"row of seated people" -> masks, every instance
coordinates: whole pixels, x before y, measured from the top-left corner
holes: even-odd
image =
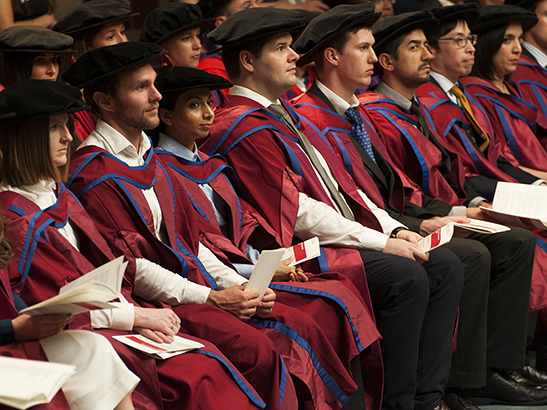
[[[343,298],[344,305],[374,313],[378,330],[382,333],[381,352],[385,365],[383,408],[432,408],[440,405],[447,381],[452,393],[444,397],[452,409],[462,404],[462,389],[486,402],[541,403],[546,400],[546,391],[524,379],[524,375],[538,383],[544,382],[530,367],[523,369],[528,303],[533,311],[544,307],[541,238],[518,229],[497,236],[476,235],[454,241],[447,248],[425,254],[414,244],[421,236],[450,221],[464,221],[481,213],[475,206],[491,201],[495,180],[543,184],[540,169],[512,165],[507,154],[495,157],[489,151],[500,146],[499,134],[482,130],[479,134],[457,100],[450,107],[459,110],[457,126],[497,173],[482,175],[483,167],[455,156],[447,136],[439,133],[431,113],[413,95],[420,84],[427,82],[443,43],[473,56],[475,37],[471,36],[467,23],[474,24],[473,32],[490,29],[496,24],[528,27],[535,18],[523,10],[505,7],[481,10],[483,20],[472,6],[441,9],[436,12],[437,19],[426,13],[401,16],[373,25],[379,16],[372,5],[336,7],[308,25],[294,47],[302,56],[298,66],[314,61],[320,76],[308,93],[293,103],[300,116],[287,104],[271,107],[295,82],[297,56],[291,49],[290,33],[305,25],[300,12],[252,9],[231,17],[209,35],[209,39],[222,47],[222,59],[234,84],[215,121],[209,92],[231,85],[195,70],[161,71],[156,84],[164,100],[152,84],[156,76],[148,62],[162,58],[161,48],[139,42],[93,50],[76,62],[63,78],[83,91],[99,120],[96,129],[76,153],[68,185],[85,207],[115,255],[123,254],[135,261],[134,279],[128,279],[128,299],[135,297],[177,305],[210,303],[231,311],[225,295],[234,295],[229,286],[243,279],[232,277],[225,267],[232,265],[244,276],[259,250],[273,245],[290,246],[295,241],[318,236],[324,248],[324,257],[309,272],[339,271],[354,283],[344,285],[352,294]],[[256,371],[243,370],[242,358],[233,349],[221,350],[249,380],[269,407],[363,405],[362,394],[352,394],[360,385],[353,349],[340,350],[340,342],[329,336],[322,343],[318,328],[327,329],[342,339],[339,327],[345,327],[346,341],[353,339],[362,363],[369,406],[379,407],[377,334],[370,319],[359,322],[347,311],[341,318],[324,322],[314,314],[316,333],[311,329],[303,335],[308,344],[306,351],[315,360],[309,374],[303,374],[302,357],[295,354],[294,344],[303,341],[290,335],[289,316],[294,320],[292,327],[306,321],[277,307],[284,303],[305,311],[296,294],[310,293],[290,288],[316,286],[320,277],[280,266],[278,279],[292,280],[291,285],[273,286],[278,297],[272,312],[273,291],[258,307],[258,317],[268,317],[268,324],[254,316],[256,305],[234,312],[262,329],[273,341],[294,380],[297,399],[291,396],[291,382],[281,392],[274,379],[283,380],[282,371],[261,386]],[[17,290],[32,303],[48,296],[42,288],[52,281],[51,273],[39,271],[22,279],[13,275]],[[172,296],[190,283],[181,282],[149,263],[155,262],[214,290],[205,296],[203,290],[191,289],[186,297]],[[195,325],[196,318],[184,318],[182,328],[219,346],[227,340]],[[144,155],[150,146],[142,130],[156,127],[158,114],[162,123],[155,155]],[[369,85],[375,63],[381,80],[375,91],[355,99],[354,90]],[[457,347],[449,366],[457,304],[460,304]],[[153,315],[149,310],[128,321],[152,337],[150,321],[139,327],[137,317]],[[34,95],[26,90],[44,86],[26,82],[13,95]],[[60,138],[59,157],[66,159],[67,134]],[[428,49],[425,34],[439,36],[438,46]],[[116,321],[112,317],[90,320],[98,328]],[[79,234],[61,233],[78,250]],[[43,206],[48,207],[60,201],[64,188],[58,186],[57,201],[51,197]],[[1,178],[10,187],[34,185]],[[206,154],[222,153],[232,171],[217,157],[208,158]],[[8,196],[3,208],[16,220]],[[13,149],[15,141],[2,146],[3,153]],[[208,137],[196,152],[195,140]],[[257,296],[237,294],[240,299],[255,300]],[[253,348],[238,346],[249,357]],[[492,127],[494,118],[484,122],[483,128]],[[519,42],[522,33],[506,37]],[[530,278],[536,282],[530,299]],[[224,288],[232,293],[217,294],[215,290]],[[318,347],[331,344],[331,353]],[[29,228],[17,230],[26,238]],[[450,80],[454,75],[437,69]],[[58,277],[50,290],[59,289]],[[6,169],[18,169],[6,160]],[[59,182],[62,174],[48,176]],[[169,244],[170,254],[160,244]],[[51,184],[43,190],[51,195]]]

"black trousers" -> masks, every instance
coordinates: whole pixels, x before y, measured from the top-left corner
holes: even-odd
[[[383,409],[413,410],[430,410],[439,404],[449,377],[453,335],[461,291],[463,284],[463,267],[458,258],[450,250],[439,248],[430,253],[430,260],[422,265],[403,257],[368,251],[360,251],[365,269],[378,329],[382,335],[381,345],[385,371],[383,405]]]
[[[457,348],[453,355],[452,365],[448,387],[478,387],[486,385],[486,368],[499,367],[510,369],[519,368],[524,366],[530,289],[535,243],[534,237],[530,232],[514,227],[510,231],[493,235],[472,233],[469,238],[463,239],[454,238],[446,247],[458,255],[464,266],[465,281],[461,298],[458,327]]]

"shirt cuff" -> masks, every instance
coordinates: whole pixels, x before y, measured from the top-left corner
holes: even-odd
[[[110,309],[91,311],[91,321],[92,327],[96,329],[105,328],[127,331],[132,331],[134,324],[134,306],[129,303],[125,303],[113,302],[112,304],[118,307],[117,309]]]
[[[542,183],[546,183],[547,185],[547,182],[545,180],[539,179],[535,181],[530,185],[537,186],[538,186]]]
[[[255,265],[253,264],[233,263],[233,265],[241,276],[247,279],[249,279],[255,267]]]
[[[447,216],[461,215],[465,216],[467,213],[467,207],[463,206],[453,206]]]
[[[389,236],[381,232],[365,227],[365,229],[361,235],[360,239],[361,249],[363,249],[382,252],[384,249],[388,239],[389,239]]]

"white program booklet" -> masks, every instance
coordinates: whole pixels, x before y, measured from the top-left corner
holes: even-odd
[[[60,314],[76,314],[93,310],[116,308],[116,306],[106,303],[119,297],[124,273],[127,265],[122,256],[109,262],[64,286],[60,290],[59,295],[19,311],[29,315]]]
[[[423,251],[426,252],[430,251],[449,242],[452,238],[454,231],[454,223],[450,223],[432,233],[423,239],[418,242],[418,244]]]
[[[482,212],[486,215],[500,222],[536,228],[547,229],[547,188],[545,187],[503,182],[498,182],[491,209],[481,207]]]
[[[6,405],[19,409],[25,409],[38,404],[49,403],[58,391],[64,384],[75,372],[75,366],[71,365],[25,359],[6,357],[0,357],[0,403]]]
[[[204,344],[175,335],[175,339],[173,343],[157,343],[142,335],[134,334],[135,335],[113,336],[113,338],[125,344],[154,357],[161,359],[165,359],[197,349],[204,347]]]
[[[262,299],[266,291],[285,252],[284,248],[273,250],[266,250],[262,251],[258,261],[257,260],[256,265],[246,286],[246,290],[257,290],[259,293],[259,299]]]
[[[485,221],[473,219],[470,218],[470,223],[463,223],[451,222],[431,234],[420,241],[418,244],[425,253],[449,242],[453,238],[455,228],[459,228],[485,234],[493,234],[507,231],[510,229],[503,225]]]
[[[320,256],[320,249],[319,240],[316,236],[310,239],[305,241],[286,249],[282,259],[287,259],[292,256],[294,257],[294,261],[287,266],[291,267],[303,262],[307,261]]]

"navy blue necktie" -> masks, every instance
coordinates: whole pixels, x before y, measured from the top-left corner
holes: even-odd
[[[351,135],[364,150],[376,164],[376,160],[373,151],[371,142],[368,134],[363,124],[358,111],[358,106],[351,107],[344,113],[348,118],[352,124]]]

